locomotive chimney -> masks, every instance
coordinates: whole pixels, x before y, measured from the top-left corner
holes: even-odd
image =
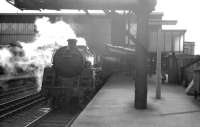
[[[70,49],[75,49],[76,47],[77,40],[75,39],[68,39],[67,42],[68,40],[68,45]]]

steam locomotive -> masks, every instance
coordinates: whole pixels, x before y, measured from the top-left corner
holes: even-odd
[[[57,109],[64,109],[73,110],[78,108],[84,104],[91,96],[96,86],[95,85],[95,72],[91,64],[86,58],[88,51],[86,47],[84,46],[76,46],[76,39],[69,39],[68,42],[68,46],[65,46],[58,49],[53,56],[53,60],[52,61],[53,65],[50,67],[46,67],[44,70],[42,88],[41,90],[43,94],[49,98],[51,98],[50,101],[52,108]]]

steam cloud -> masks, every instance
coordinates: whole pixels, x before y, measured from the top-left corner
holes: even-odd
[[[56,49],[67,45],[67,40],[70,38],[76,38],[77,40],[77,45],[82,45],[86,46],[86,42],[84,38],[81,38],[77,37],[75,33],[68,23],[67,25],[64,21],[58,21],[54,23],[50,22],[49,18],[45,17],[42,18],[38,18],[35,22],[35,25],[38,32],[37,33],[35,37],[33,42],[27,43],[23,42],[19,42],[21,46],[23,51],[22,55],[14,55],[11,49],[7,47],[0,49],[0,66],[1,66],[6,69],[5,70],[7,74],[16,74],[16,68],[19,68],[27,72],[33,71],[37,77],[38,85],[39,85],[38,89],[40,89],[41,88],[43,72],[45,67],[50,66],[51,66],[52,62],[52,56]],[[15,48],[15,50],[17,49],[19,48]]]

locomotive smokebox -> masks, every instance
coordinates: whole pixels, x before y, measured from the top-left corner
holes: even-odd
[[[53,57],[53,66],[57,75],[64,77],[72,77],[80,75],[83,70],[85,64],[85,60],[83,56],[79,50],[77,49],[76,44],[77,40],[75,39],[68,39],[68,46],[62,47],[56,51]]]

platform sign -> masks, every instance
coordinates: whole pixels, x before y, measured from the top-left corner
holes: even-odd
[[[162,20],[150,19],[149,21],[149,25],[176,25],[177,24],[177,20]]]

